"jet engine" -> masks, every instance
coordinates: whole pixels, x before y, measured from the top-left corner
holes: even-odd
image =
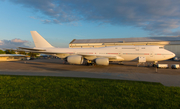
[[[83,64],[83,60],[84,60],[82,56],[74,55],[70,56],[67,57],[67,62],[69,62],[71,64]]]
[[[109,65],[109,59],[107,58],[97,58],[96,60],[95,58],[95,63],[98,65]]]

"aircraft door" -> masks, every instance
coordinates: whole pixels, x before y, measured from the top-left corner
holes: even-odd
[[[122,56],[122,51],[119,51],[119,54],[117,55]]]
[[[139,51],[139,47],[135,47],[136,51]]]
[[[150,52],[150,57],[153,57],[154,55],[154,53],[152,52]]]

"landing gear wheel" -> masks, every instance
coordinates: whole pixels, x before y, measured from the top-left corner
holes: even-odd
[[[91,66],[93,64],[91,63],[86,63],[87,66]]]
[[[64,61],[63,60],[63,64],[66,64],[68,62]]]
[[[93,63],[86,63],[87,66],[95,66],[97,64]]]
[[[154,61],[153,66],[152,64],[153,67],[157,67],[158,61]]]
[[[124,64],[121,60],[118,64],[120,65],[124,65]]]

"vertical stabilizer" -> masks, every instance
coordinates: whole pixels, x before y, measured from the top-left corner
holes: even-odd
[[[54,47],[46,41],[37,31],[30,31],[35,45],[37,48],[49,48]]]

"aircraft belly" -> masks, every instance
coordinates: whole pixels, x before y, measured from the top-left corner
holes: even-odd
[[[149,55],[132,55],[134,56],[131,55],[129,56],[122,56],[124,59],[124,61],[138,61],[139,58],[137,57],[145,57],[146,59],[146,61],[153,61],[154,59],[154,57],[150,57]]]
[[[154,60],[158,61],[165,60],[167,58],[164,56],[160,55],[156,55],[154,59]]]
[[[57,57],[61,58],[65,58],[70,55],[68,54],[56,54]]]
[[[97,58],[97,56],[84,56],[85,59],[89,60],[93,60]]]
[[[122,57],[115,55],[114,56],[110,55],[102,55],[104,56],[100,55],[96,56],[92,56],[88,55],[90,56],[82,56],[86,59],[89,60],[93,60],[97,58],[109,58],[109,61],[123,61],[124,59]]]
[[[122,57],[121,59],[117,58],[109,58],[109,61],[124,61],[124,59]]]
[[[137,57],[139,56],[122,56],[123,59],[124,57],[124,61],[130,61],[137,60]]]

